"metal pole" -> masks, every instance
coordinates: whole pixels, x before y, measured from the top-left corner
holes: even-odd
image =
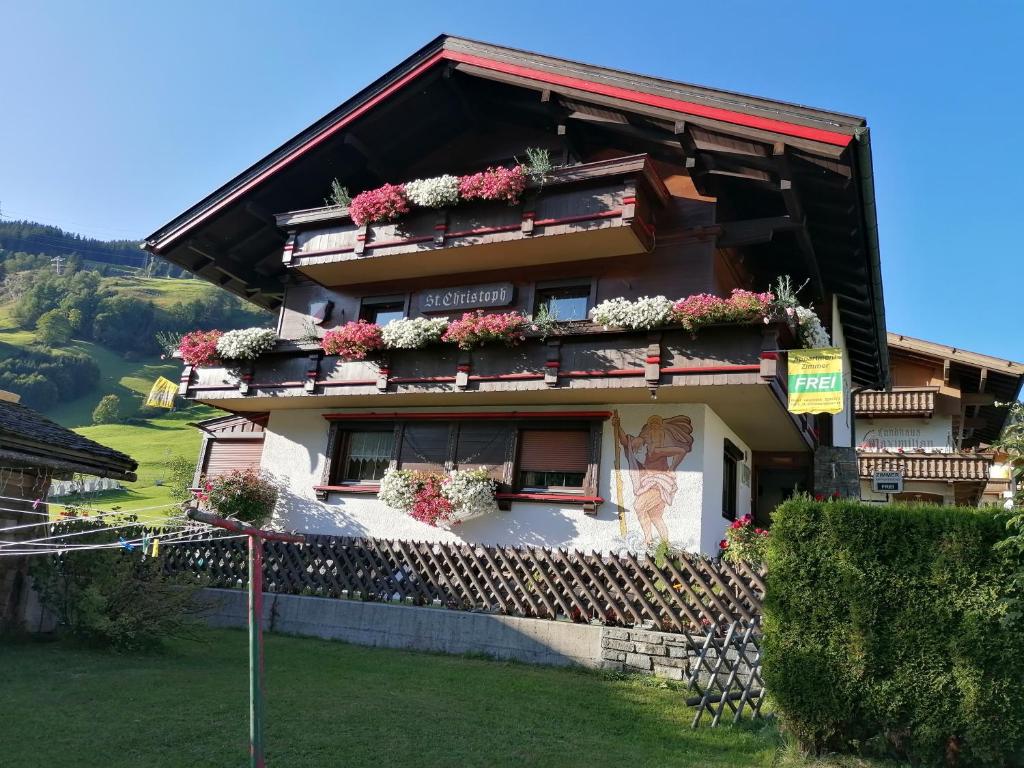
[[[262,625],[262,608],[263,604],[262,583],[262,555],[263,541],[256,533],[248,535],[249,599],[249,661],[250,685],[250,768],[264,768],[265,764],[263,742],[263,671],[264,663]]]
[[[305,543],[305,537],[300,534],[266,531],[238,521],[224,518],[191,507],[186,513],[188,518],[236,533],[242,533],[248,537],[249,592],[248,597],[249,621],[250,720],[250,768],[265,768],[263,737],[263,693],[264,654],[262,624],[263,590],[262,586],[263,542],[267,540],[294,543]]]

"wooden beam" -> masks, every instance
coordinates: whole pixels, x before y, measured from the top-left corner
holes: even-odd
[[[996,401],[995,395],[991,393],[981,392],[976,393],[963,393],[962,400],[965,405],[974,406],[993,406]]]
[[[780,216],[721,223],[722,233],[718,239],[717,244],[724,248],[767,243],[773,239],[775,233],[779,231],[790,231],[800,225],[787,216]]]

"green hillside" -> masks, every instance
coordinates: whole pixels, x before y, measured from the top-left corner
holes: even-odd
[[[139,462],[138,480],[120,492],[107,492],[90,500],[104,509],[117,505],[129,510],[173,503],[167,485],[167,461],[180,455],[193,461],[197,458],[201,434],[187,423],[211,417],[220,412],[210,408],[186,404],[167,414],[131,423],[92,426],[90,414],[105,394],[116,394],[120,397],[122,417],[133,419],[155,380],[161,375],[176,382],[182,366],[178,360],[162,360],[157,356],[129,360],[97,343],[74,339],[64,346],[66,350],[86,355],[98,365],[101,375],[99,384],[88,393],[69,401],[62,401],[45,412],[48,417],[96,441],[130,455]],[[214,287],[195,280],[131,278],[119,281],[118,291],[127,295],[140,296],[164,304],[201,298],[208,291],[216,291]],[[38,348],[35,330],[20,329],[10,317],[10,304],[0,304],[0,356]],[[156,520],[171,509],[147,513],[144,517]]]

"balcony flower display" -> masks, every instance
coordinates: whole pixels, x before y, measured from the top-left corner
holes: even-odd
[[[420,521],[436,527],[449,528],[467,520],[494,512],[497,508],[494,496],[496,485],[484,468],[473,470],[455,470],[449,473],[428,473],[405,470],[388,470],[380,483],[378,499],[391,508],[401,511]]]
[[[622,298],[606,300],[591,310],[591,316],[594,322],[607,328],[613,327],[634,330],[646,330],[665,325],[669,321],[674,304],[664,296],[653,297],[642,297],[633,301]]]
[[[773,313],[774,295],[769,292],[757,293],[741,289],[734,289],[728,299],[709,294],[698,294],[678,300],[673,306],[672,319],[691,331],[703,325],[728,322],[745,323],[767,320]]]
[[[428,208],[443,208],[457,204],[459,197],[459,178],[448,174],[437,177],[407,182],[404,186],[405,194],[409,202],[416,206]]]
[[[337,355],[349,360],[364,360],[370,352],[382,349],[384,345],[381,328],[377,325],[361,319],[349,322],[337,328],[327,331],[321,340],[321,345],[325,353],[329,355]]]
[[[456,343],[460,349],[470,350],[490,342],[500,341],[510,346],[514,346],[525,339],[525,331],[529,323],[528,318],[517,312],[493,314],[485,314],[481,309],[474,312],[466,312],[457,320],[451,322],[442,337],[442,341]]]
[[[354,223],[360,226],[367,224],[391,221],[401,215],[408,213],[409,205],[403,185],[386,184],[381,187],[365,191],[352,198],[348,211]]]
[[[522,165],[517,165],[510,169],[502,167],[490,167],[481,172],[460,177],[459,182],[459,192],[462,200],[502,200],[507,202],[511,205],[517,203],[526,185],[526,174]]]
[[[215,365],[220,362],[217,352],[217,344],[223,333],[217,329],[208,331],[195,331],[188,333],[181,337],[178,348],[185,365],[199,367]]]
[[[440,341],[448,326],[448,318],[406,318],[392,321],[386,324],[381,330],[384,346],[389,349],[417,349]]]
[[[795,312],[800,340],[805,348],[814,349],[831,347],[831,342],[828,334],[814,310],[803,306],[796,306]]]
[[[223,333],[217,341],[216,348],[219,357],[228,360],[255,360],[261,355],[273,349],[277,340],[276,334],[272,329],[258,328],[246,328],[248,329],[233,330]]]

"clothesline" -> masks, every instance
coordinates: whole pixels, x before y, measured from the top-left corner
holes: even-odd
[[[103,531],[119,530],[120,529],[134,527],[146,527],[148,524],[141,522],[130,522],[111,526],[105,526],[101,528],[63,533],[52,533],[48,536],[39,538],[20,541],[0,541],[0,552],[4,547],[13,546],[18,546],[33,545],[37,543],[50,541],[55,539],[62,540],[74,537],[93,534]],[[0,533],[4,533],[5,529],[0,529]],[[178,528],[183,528],[183,525],[179,525]],[[185,518],[180,519],[183,523]]]
[[[0,558],[5,557],[59,554],[69,552],[80,552],[106,549],[127,548],[129,544],[132,548],[143,543],[143,538],[93,545],[73,545],[58,547],[48,550],[0,550]],[[193,539],[198,532],[188,532],[168,537],[156,536],[153,540],[158,540],[162,544],[169,544],[185,542]],[[244,538],[246,534],[232,535],[215,537],[218,541],[231,539]],[[211,526],[209,530],[218,530]]]

